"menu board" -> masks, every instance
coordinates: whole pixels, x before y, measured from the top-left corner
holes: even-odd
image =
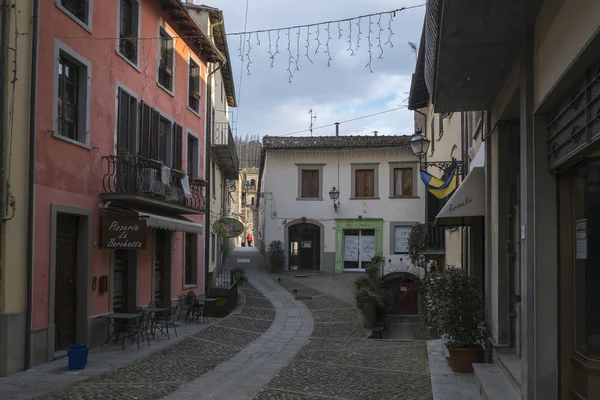
[[[360,245],[360,257],[362,261],[370,262],[375,255],[375,236],[361,236]]]
[[[344,235],[344,261],[358,261],[359,245],[359,235]]]
[[[408,253],[408,240],[412,227],[410,226],[396,226],[394,229],[394,253]]]

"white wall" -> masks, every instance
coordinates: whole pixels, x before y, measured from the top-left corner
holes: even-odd
[[[280,151],[268,151],[263,174],[261,209],[259,213],[261,234],[266,246],[275,239],[284,242],[285,223],[304,217],[316,220],[324,225],[324,253],[335,253],[335,218],[380,218],[384,219],[383,232],[383,255],[394,264],[399,264],[401,257],[406,265],[411,263],[406,255],[394,255],[390,235],[390,222],[423,222],[425,215],[425,187],[416,173],[416,198],[390,198],[390,162],[410,162],[418,172],[418,160],[408,148],[341,150]],[[351,163],[379,163],[378,190],[379,199],[359,200],[351,200]],[[323,164],[322,200],[298,200],[298,164]],[[328,194],[334,185],[340,189],[340,205],[337,212],[334,211],[333,203]],[[338,179],[338,153],[339,155],[339,182]],[[326,269],[321,264],[321,270]]]

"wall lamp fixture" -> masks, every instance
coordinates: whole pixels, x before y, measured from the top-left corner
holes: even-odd
[[[337,211],[339,204],[339,197],[340,193],[338,189],[334,186],[333,187],[329,192],[329,195],[334,205],[334,210]]]
[[[410,146],[413,154],[419,158],[420,169],[426,170],[429,167],[436,167],[444,171],[448,171],[456,167],[456,173],[459,175],[463,175],[464,163],[453,158],[451,161],[441,161],[423,162],[422,160],[426,155],[430,145],[430,140],[423,134],[421,130],[417,130],[410,141]]]

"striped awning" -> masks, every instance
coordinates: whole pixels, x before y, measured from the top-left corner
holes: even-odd
[[[148,228],[160,229],[172,231],[178,231],[190,233],[203,234],[203,225],[193,221],[184,217],[170,217],[147,213],[138,211],[138,217],[146,219]]]

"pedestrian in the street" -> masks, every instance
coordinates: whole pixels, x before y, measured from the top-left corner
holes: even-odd
[[[248,233],[247,237],[246,237],[248,245],[248,247],[252,247],[252,244],[253,238],[251,234],[252,233]]]

